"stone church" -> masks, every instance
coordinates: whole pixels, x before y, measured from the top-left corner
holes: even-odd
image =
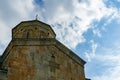
[[[7,47],[4,52],[0,57],[0,80],[86,80],[88,79],[85,79],[84,66],[86,62],[83,60],[73,52],[57,40],[55,39],[56,35],[50,25],[49,25],[38,20],[34,20],[30,21],[24,21],[20,23],[12,29],[12,39],[8,46]]]

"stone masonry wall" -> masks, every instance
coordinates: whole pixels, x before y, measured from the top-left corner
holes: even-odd
[[[67,56],[66,55],[66,54],[62,52],[63,51],[59,49],[54,46],[50,45],[48,46],[14,46],[10,52],[10,54],[7,59],[6,62],[8,69],[8,75],[7,80],[39,80],[85,80],[84,73],[84,69],[83,67],[79,65]]]

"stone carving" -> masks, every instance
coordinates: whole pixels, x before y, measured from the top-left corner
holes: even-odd
[[[59,69],[59,64],[55,62],[55,56],[53,54],[51,57],[51,60],[49,61],[50,71],[55,73],[55,70],[58,69]]]

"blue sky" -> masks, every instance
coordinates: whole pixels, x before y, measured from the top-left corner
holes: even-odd
[[[57,39],[71,49],[78,55],[87,62],[85,66],[85,71],[86,77],[90,78],[93,80],[120,80],[120,75],[119,77],[120,69],[120,18],[120,0],[13,0],[12,2],[9,0],[4,0],[0,2],[0,50],[0,54],[2,54],[4,50],[10,41],[11,39],[11,29],[16,25],[22,21],[30,20],[34,20],[37,13],[39,15],[38,18],[39,20],[47,23],[51,25],[57,35]]]

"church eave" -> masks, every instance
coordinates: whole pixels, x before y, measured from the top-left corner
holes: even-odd
[[[3,53],[0,60],[0,64],[1,66],[8,55],[9,55],[9,51],[11,50],[13,46],[12,41],[8,44],[8,45],[4,52]]]
[[[64,45],[60,42],[57,40],[56,41],[56,46],[59,48],[65,53],[67,52],[69,54],[66,54],[70,56],[68,57],[71,57],[76,61],[81,63],[81,61],[83,66],[86,62],[82,59],[76,54]]]

